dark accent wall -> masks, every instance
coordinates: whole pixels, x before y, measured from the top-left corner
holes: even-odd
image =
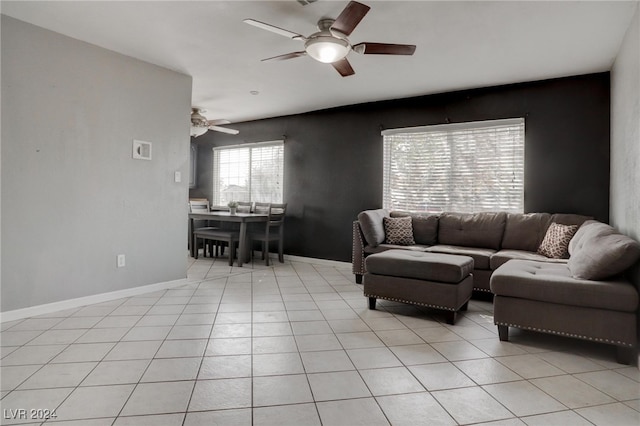
[[[351,261],[351,224],[361,210],[382,207],[382,144],[381,129],[519,117],[525,117],[525,212],[576,213],[591,216],[608,223],[609,205],[610,89],[608,72],[581,76],[454,92],[396,100],[354,105],[302,114],[234,124],[241,134],[234,136],[211,131],[195,140],[198,146],[198,187],[190,191],[192,196],[211,197],[211,183],[212,147],[273,140],[285,138],[285,170],[284,197],[289,206],[285,230],[285,254],[344,261]]]

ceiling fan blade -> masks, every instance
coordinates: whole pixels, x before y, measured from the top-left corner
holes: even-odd
[[[293,52],[286,54],[280,55],[273,57],[263,59],[260,61],[280,60],[284,60],[291,59],[307,55],[305,51],[299,51],[297,52]]]
[[[224,119],[217,119],[215,120],[208,120],[208,124],[211,126],[228,124],[232,123],[228,120]]]
[[[243,22],[251,25],[283,36],[292,39],[296,39],[305,40],[305,37],[301,35],[288,30],[277,27],[273,25],[252,19],[244,19]]]
[[[212,130],[229,134],[235,135],[239,133],[239,131],[235,129],[233,129],[217,126],[213,125],[208,127],[209,130]]]
[[[365,42],[354,45],[352,48],[355,52],[362,54],[377,54],[400,55],[411,55],[415,52],[416,46],[414,45],[395,44],[379,43],[373,43]]]
[[[355,72],[346,58],[332,63],[330,64],[340,73],[342,77],[346,77],[355,74]]]
[[[340,14],[331,27],[331,30],[334,30],[348,36],[355,28],[367,13],[370,9],[370,7],[352,0]]]

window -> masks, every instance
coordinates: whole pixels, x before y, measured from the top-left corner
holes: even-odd
[[[386,130],[382,132],[384,149],[383,192],[383,207],[389,209],[440,212],[445,211],[460,212],[502,211],[523,213],[524,189],[524,118],[498,120]]]
[[[230,201],[242,201],[283,203],[283,186],[284,144],[282,140],[269,142],[214,148],[213,163],[213,205],[225,205]]]

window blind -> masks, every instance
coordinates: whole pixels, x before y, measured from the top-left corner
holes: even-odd
[[[284,141],[267,142],[224,147],[213,148],[213,195],[212,199],[214,205],[225,205],[230,201],[247,201],[281,203],[283,198]]]
[[[524,118],[451,124],[387,130],[383,132],[383,207],[389,209],[440,212],[446,211],[465,212],[500,211],[523,212],[524,196]]]

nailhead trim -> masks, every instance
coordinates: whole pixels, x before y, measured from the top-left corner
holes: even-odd
[[[373,297],[393,301],[405,303],[417,305],[438,309],[451,311],[456,312],[456,310],[452,308],[437,305],[429,304],[413,301],[383,296],[374,295],[365,293],[364,296],[367,297]]]
[[[352,244],[352,274],[358,274],[363,275],[366,273],[364,261],[367,255],[363,251],[360,253],[362,261],[359,270],[356,268],[353,261],[356,257],[356,249],[354,244]],[[360,247],[364,247],[364,242],[362,238],[362,234],[360,230],[359,222],[354,220],[352,229],[353,231],[353,238],[358,240]],[[489,289],[479,288],[474,287],[473,290],[488,293],[492,293]]]
[[[360,247],[364,247],[364,243],[363,241],[358,221],[353,221],[353,239],[357,238],[360,244]],[[356,270],[355,265],[353,265],[352,272],[355,274],[359,274],[363,275],[366,273],[365,268],[364,262],[365,256],[364,249],[360,254],[362,261],[361,260],[360,271]],[[356,259],[356,250],[354,245],[352,243],[352,259]]]
[[[569,337],[578,338],[586,340],[612,344],[619,346],[635,347],[636,345],[632,343],[625,342],[600,338],[596,338],[577,334],[574,334],[532,327],[508,323],[498,322],[494,320],[494,324],[499,325],[524,329],[558,335]]]

